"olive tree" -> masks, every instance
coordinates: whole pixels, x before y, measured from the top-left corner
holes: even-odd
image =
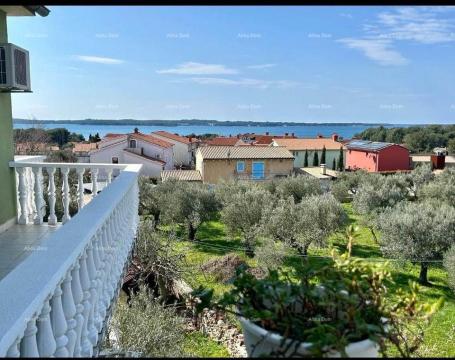
[[[234,235],[239,233],[242,238],[246,255],[252,257],[254,256],[254,249],[256,241],[260,228],[260,223],[264,210],[269,202],[273,201],[273,196],[263,188],[254,184],[249,185],[249,186],[225,195],[221,217],[229,232]]]
[[[216,198],[215,193],[205,185],[198,183],[193,183],[177,181],[172,189],[172,193],[167,198],[165,204],[163,204],[163,209],[162,218],[168,223],[174,223],[186,225],[188,236],[188,240],[193,241],[200,224],[213,218],[219,209],[219,203]]]
[[[139,228],[134,250],[134,258],[141,270],[139,274],[139,280],[142,281],[151,288],[157,290],[155,294],[160,301],[166,302],[172,290],[175,281],[182,278],[184,266],[183,260],[185,255],[175,251],[175,243],[176,239],[171,235],[167,235],[154,230],[153,221],[146,220],[141,222]]]
[[[449,285],[455,293],[455,245],[452,245],[450,249],[444,254],[444,267],[446,268],[448,275],[448,279]]]
[[[427,184],[434,180],[435,176],[431,169],[431,165],[427,164],[423,164],[417,166],[411,173],[403,175],[404,180],[407,184],[407,186],[409,193],[409,197],[413,199],[417,198],[419,194],[421,189]]]
[[[388,207],[392,207],[402,201],[407,199],[407,191],[402,182],[401,178],[390,176],[384,176],[379,174],[369,175],[369,180],[361,183],[353,198],[353,207],[362,217],[362,221],[370,230],[373,237],[376,242],[378,241],[375,231],[377,216]]]
[[[420,272],[419,281],[423,284],[428,284],[427,274],[428,268],[433,261],[441,261],[443,255],[455,241],[455,208],[443,203],[437,204],[430,202],[403,202],[393,208],[389,208],[379,215],[377,223],[382,235],[380,242],[381,250],[384,255],[397,259],[408,260],[412,262],[420,263]]]
[[[116,334],[116,346],[125,351],[133,351],[141,353],[144,357],[177,357],[184,356],[184,350],[185,332],[183,319],[178,315],[175,306],[162,306],[144,286],[138,293],[132,295],[131,301],[127,303],[119,301],[110,324],[110,330]]]
[[[304,197],[312,195],[322,194],[322,190],[321,185],[318,179],[314,177],[305,175],[298,175],[285,178],[279,180],[276,187],[276,193],[282,198],[287,198],[292,195],[296,203],[300,202]]]
[[[308,249],[311,244],[321,247],[326,245],[326,241],[329,235],[340,228],[347,221],[347,216],[341,204],[330,194],[306,196],[300,203],[296,204],[292,198],[284,199],[279,200],[273,209],[270,205],[265,209],[262,221],[262,230],[264,235],[283,242],[296,249],[301,255],[307,255]]]
[[[436,176],[433,181],[428,182],[419,189],[418,193],[418,197],[424,199],[431,200],[437,203],[444,202],[450,205],[455,207],[455,168],[446,168],[441,174]]]
[[[354,172],[343,172],[339,173],[336,180],[332,182],[331,187],[331,191],[334,196],[340,201],[344,201],[345,199],[349,198],[353,195],[355,195],[361,183],[365,181],[369,178],[370,174],[363,170],[359,170]]]

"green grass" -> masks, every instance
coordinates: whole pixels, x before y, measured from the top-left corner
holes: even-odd
[[[185,333],[185,340],[184,349],[185,353],[190,356],[201,357],[203,358],[208,357],[217,357],[222,358],[231,357],[225,346],[219,344],[215,341],[204,335],[201,332],[195,331],[194,332]]]
[[[256,266],[254,259],[247,258],[241,250],[232,250],[232,248],[239,249],[242,245],[239,238],[232,238],[228,235],[224,226],[220,221],[212,221],[202,224],[196,235],[197,242],[180,241],[176,249],[185,253],[189,271],[185,279],[193,288],[201,285],[214,289],[215,296],[219,296],[230,288],[230,284],[224,284],[215,280],[213,276],[203,272],[200,266],[211,259],[218,258],[231,252],[238,254],[251,266]],[[440,265],[429,268],[428,276],[432,286],[420,286],[422,301],[435,302],[439,297],[444,296],[446,300],[445,307],[435,315],[432,322],[426,329],[424,343],[419,350],[418,355],[429,357],[455,357],[455,348],[453,344],[455,340],[455,298],[454,294],[447,285],[447,273]],[[379,246],[375,242],[369,229],[361,225],[360,218],[353,212],[351,204],[345,203],[344,207],[349,216],[349,222],[359,226],[358,236],[352,250],[352,256],[373,262],[384,261]],[[393,293],[400,287],[407,288],[409,280],[418,281],[419,267],[408,262],[399,262],[391,261],[388,267],[396,284],[390,287],[390,299],[393,299]],[[328,240],[329,246],[322,249],[310,248],[308,261],[315,265],[327,263],[331,248],[337,249],[341,253],[347,249],[342,234],[335,234]],[[293,268],[298,272],[302,267],[303,259],[293,252],[285,259],[284,268]]]

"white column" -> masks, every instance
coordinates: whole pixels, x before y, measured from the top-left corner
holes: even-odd
[[[74,349],[76,344],[77,332],[76,307],[71,286],[72,281],[75,281],[71,275],[71,271],[68,272],[62,284],[62,288],[63,292],[62,297],[62,302],[63,310],[67,324],[67,328],[66,335],[68,339],[68,342],[66,347],[68,352],[68,356],[74,356]]]
[[[34,201],[36,210],[35,215],[33,220],[34,224],[39,225],[43,223],[43,207],[44,201],[42,191],[42,167],[37,167],[32,169],[34,177]]]
[[[32,168],[26,168],[25,171],[25,177],[27,192],[27,201],[28,223],[33,223],[34,221],[36,210],[34,198],[34,182],[35,184]]]
[[[83,177],[85,170],[85,168],[79,168],[77,169],[78,181],[78,210],[82,209],[82,208],[84,205],[84,192],[83,181]]]
[[[71,217],[69,213],[70,196],[69,191],[69,185],[68,181],[69,167],[62,167],[61,170],[62,176],[63,174],[62,194],[63,208],[64,212],[62,220],[62,224],[64,224],[68,221],[69,221]]]
[[[48,197],[49,206],[50,212],[48,219],[48,225],[56,225],[57,223],[57,218],[55,212],[56,197],[55,194],[55,181],[54,177],[56,170],[56,168],[52,167],[47,167],[46,170],[49,176]]]
[[[98,171],[100,171],[96,168],[91,168],[92,187],[92,198],[93,198],[97,195],[98,189]]]
[[[27,188],[25,178],[25,170],[27,169],[19,167],[17,170],[19,177],[19,186],[18,184],[19,194],[20,214],[18,220],[18,224],[27,224],[28,213],[27,202]]]
[[[108,168],[107,170],[106,168],[107,176],[107,184],[110,184],[112,181],[112,177],[113,169]]]
[[[66,335],[67,327],[67,323],[63,309],[62,300],[62,283],[59,283],[57,286],[53,296],[51,300],[51,313],[50,313],[52,329],[56,343],[56,350],[53,356],[60,357],[66,357],[69,355],[66,347],[68,343],[68,338]]]
[[[89,340],[95,348],[98,338],[98,332],[95,324],[96,320],[96,311],[97,289],[98,285],[96,277],[96,269],[94,261],[93,250],[93,238],[92,243],[88,245],[87,252],[87,268],[90,281],[90,302],[91,304],[88,321],[88,326]]]
[[[89,339],[89,334],[88,321],[90,313],[91,304],[90,293],[90,281],[88,273],[87,264],[87,251],[85,249],[80,261],[80,276],[81,284],[83,292],[83,307],[84,305],[83,314],[83,323],[81,335],[81,356],[87,357],[91,357],[93,352],[93,348],[91,343]]]
[[[74,347],[74,353],[69,355],[76,357],[81,357],[82,337],[82,330],[84,322],[83,313],[84,309],[83,300],[83,291],[80,280],[80,265],[81,259],[79,258],[73,268],[71,272],[72,280],[71,284],[71,288],[76,309],[76,313],[75,318],[77,323],[76,330],[76,341]]]
[[[37,342],[37,337],[36,335],[38,330],[36,324],[36,314],[28,321],[27,326],[20,344],[20,351],[21,357],[39,357],[38,347]]]
[[[46,298],[43,307],[37,321],[38,332],[37,333],[37,340],[39,356],[42,357],[50,357],[54,355],[56,348],[56,343],[52,329],[50,317],[49,312],[50,314],[51,308],[49,302],[51,295]]]

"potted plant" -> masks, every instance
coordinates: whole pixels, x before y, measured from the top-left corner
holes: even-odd
[[[378,357],[380,351],[384,353],[390,345],[394,345],[401,356],[408,356],[415,351],[422,340],[422,320],[428,321],[433,313],[443,305],[443,298],[432,305],[417,302],[418,285],[410,282],[410,291],[406,293],[400,289],[395,293],[393,301],[386,301],[386,295],[392,282],[391,275],[386,269],[386,264],[372,266],[358,259],[353,259],[345,255],[339,256],[333,255],[333,260],[329,264],[317,267],[307,263],[300,276],[287,272],[271,271],[265,279],[257,279],[243,269],[239,270],[233,284],[233,289],[224,295],[218,303],[219,307],[237,314],[243,330],[249,357],[276,356]]]

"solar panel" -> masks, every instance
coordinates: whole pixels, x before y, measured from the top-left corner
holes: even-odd
[[[383,142],[377,142],[362,140],[354,140],[346,144],[347,148],[354,148],[364,150],[375,151],[394,145],[393,143]]]

